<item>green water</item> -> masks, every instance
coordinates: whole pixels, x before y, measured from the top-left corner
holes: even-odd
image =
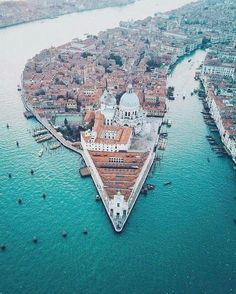
[[[175,86],[177,99],[170,102],[168,117],[174,122],[169,131],[168,145],[161,163],[149,177],[148,182],[156,184],[156,190],[150,192],[147,197],[141,196],[137,202],[122,234],[115,234],[102,205],[95,201],[96,192],[91,179],[80,179],[79,172],[80,160],[79,156],[63,148],[52,151],[46,151],[40,159],[37,154],[42,145],[36,143],[29,132],[32,128],[40,126],[33,120],[27,121],[22,115],[23,107],[16,89],[25,61],[43,48],[62,43],[85,32],[94,32],[117,25],[119,20],[137,17],[141,18],[153,13],[158,1],[150,1],[150,6],[141,6],[142,10],[135,10],[138,6],[108,9],[68,16],[52,20],[13,27],[0,31],[0,170],[0,243],[5,243],[8,249],[4,252],[0,252],[0,293],[64,293],[189,293],[236,293],[236,227],[232,221],[236,216],[236,175],[229,158],[218,158],[211,150],[205,136],[209,131],[204,123],[200,112],[202,108],[201,101],[189,94],[198,83],[193,79],[195,69],[203,59],[205,53],[200,51],[193,56],[191,64],[185,60],[177,66],[169,82]],[[69,233],[65,240],[60,236],[63,229]],[[32,238],[35,234],[38,238],[38,244],[32,244]],[[166,187],[162,185],[167,181],[172,181],[174,185]],[[17,198],[22,198],[23,204],[17,205]],[[87,237],[82,233],[85,226],[88,230]],[[34,177],[29,174],[32,167],[35,171]],[[43,192],[48,195],[44,201],[41,196]],[[8,172],[12,172],[12,179],[8,179]],[[20,147],[16,148],[16,140],[20,142]],[[11,129],[5,128],[8,122]],[[65,34],[60,33],[63,27]]]
[[[80,124],[82,123],[83,119],[81,115],[72,114],[68,114],[64,115],[62,114],[60,114],[55,116],[55,125],[64,125],[65,117],[69,123],[73,123]]]

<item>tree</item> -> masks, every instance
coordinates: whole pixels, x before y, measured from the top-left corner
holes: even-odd
[[[64,124],[67,128],[68,124],[68,121],[66,117],[64,120]]]

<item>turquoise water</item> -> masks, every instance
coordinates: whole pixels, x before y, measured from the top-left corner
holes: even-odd
[[[56,115],[55,120],[55,125],[64,125],[64,123],[65,117],[69,123],[77,123],[81,124],[83,120],[82,116],[80,115],[72,114],[68,114],[64,115],[62,114],[58,114],[60,115]]]
[[[28,130],[40,126],[33,120],[26,120],[23,115],[23,107],[16,89],[25,61],[43,48],[62,43],[86,32],[92,32],[116,25],[120,19],[142,18],[156,11],[158,1],[152,1],[140,11],[143,1],[125,8],[114,8],[62,17],[57,19],[14,27],[0,31],[0,102],[0,243],[7,244],[7,250],[0,253],[0,293],[6,294],[19,293],[139,293],[236,293],[236,227],[232,221],[236,216],[236,175],[229,158],[218,158],[212,153],[205,136],[208,132],[200,113],[202,106],[200,101],[195,97],[190,96],[190,92],[197,85],[193,78],[195,69],[204,57],[204,52],[199,51],[192,58],[192,63],[185,61],[178,65],[169,81],[176,88],[177,100],[170,102],[168,116],[174,122],[169,131],[168,145],[161,163],[149,177],[148,181],[157,185],[156,190],[150,192],[147,197],[141,196],[136,205],[122,234],[115,234],[101,203],[95,201],[96,192],[91,179],[80,179],[79,172],[80,160],[79,156],[63,148],[45,153],[41,158],[36,155],[41,146],[35,142]],[[39,238],[38,244],[32,244],[32,238],[35,234]],[[173,185],[165,188],[162,184],[166,181],[172,181]],[[68,232],[67,240],[60,237],[63,230]],[[84,227],[88,227],[88,235],[84,236],[82,232]],[[21,206],[16,203],[18,198],[22,198],[23,202]],[[42,192],[47,194],[46,201],[41,198]],[[35,171],[34,177],[29,174],[32,167]],[[8,179],[8,172],[12,172],[12,179]],[[16,148],[16,140],[20,142],[20,147]],[[182,95],[186,95],[186,99],[182,101]],[[5,128],[8,122],[11,129]]]

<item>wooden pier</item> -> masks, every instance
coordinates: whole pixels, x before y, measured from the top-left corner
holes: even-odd
[[[79,171],[81,176],[82,177],[86,177],[91,176],[91,173],[88,167],[82,167],[82,169],[81,167]]]

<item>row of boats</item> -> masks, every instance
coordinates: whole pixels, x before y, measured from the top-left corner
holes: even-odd
[[[217,142],[217,140],[211,135],[206,135],[206,138],[211,146],[212,151],[214,151],[217,155],[219,157],[223,157],[227,154],[222,144]],[[214,133],[214,132],[218,133],[218,130],[214,121],[214,120],[209,112],[209,110],[208,106],[203,104],[204,108],[204,110],[200,113],[202,113],[205,124],[209,126],[209,128],[210,132]],[[203,101],[204,103],[204,98]]]
[[[47,141],[52,140],[53,136],[51,134],[50,135],[46,129],[35,129],[32,136],[34,137],[36,142],[38,143],[42,143]],[[61,145],[61,143],[56,141],[48,146],[49,150],[54,150],[60,147]],[[44,152],[44,148],[42,147],[38,152],[38,156],[41,158]]]
[[[222,157],[227,154],[226,153],[226,152],[223,146],[223,145],[217,143],[216,139],[212,136],[211,135],[207,135],[206,138],[211,146],[211,149],[219,156],[217,157]]]

